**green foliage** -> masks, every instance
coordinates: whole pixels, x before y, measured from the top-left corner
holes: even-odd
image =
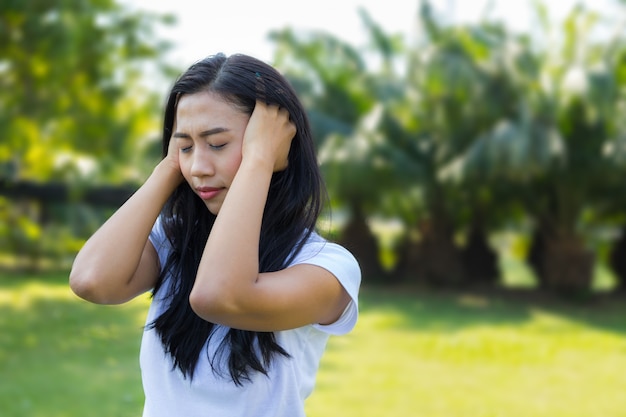
[[[291,29],[285,29],[279,32],[272,32],[271,39],[278,45],[274,64],[288,76],[298,91],[300,98],[310,111],[312,126],[316,141],[321,144],[329,133],[336,132],[347,134],[353,131],[355,125],[363,114],[373,107],[374,102],[368,92],[363,77],[367,74],[365,64],[357,49],[327,33],[320,32],[306,33],[297,32]]]
[[[544,32],[536,35],[542,39],[558,39],[536,45],[517,38],[511,38],[505,48],[495,55],[498,59],[497,67],[504,70],[499,76],[513,89],[511,112],[501,114],[500,120],[476,138],[467,153],[462,155],[464,175],[472,179],[504,181],[514,187],[521,184],[526,206],[534,215],[551,219],[560,227],[574,232],[581,212],[586,205],[593,204],[593,193],[617,172],[622,172],[625,167],[616,161],[621,158],[621,153],[624,131],[619,115],[623,100],[623,88],[617,75],[623,71],[621,62],[624,49],[623,38],[597,40],[593,32],[602,22],[597,14],[579,7],[572,10],[560,28],[544,24]],[[530,64],[515,72],[507,67],[507,62],[515,62],[521,57]],[[537,13],[543,21],[547,19],[545,8],[538,4]],[[612,174],[606,167],[612,167],[616,170]]]
[[[39,0],[21,1],[9,0],[0,2],[0,135],[0,182],[9,184],[14,180],[57,181],[68,185],[72,193],[78,195],[81,188],[98,183],[136,183],[144,179],[157,161],[160,148],[158,134],[161,98],[155,98],[155,90],[145,86],[144,74],[151,73],[157,83],[167,69],[160,61],[160,54],[169,46],[154,36],[154,26],[173,22],[171,17],[129,11],[113,0],[69,0],[58,2]],[[75,253],[85,235],[94,230],[76,223],[85,216],[77,216],[69,222],[66,214],[78,211],[74,205],[61,210],[26,199],[21,201],[0,201],[0,254],[8,254],[29,268],[38,268],[42,256],[59,260]]]
[[[552,245],[543,257],[586,258],[585,263],[593,262],[584,244],[585,233],[603,221],[621,219],[626,202],[623,178],[626,173],[626,125],[623,120],[626,44],[620,27],[614,28],[616,35],[608,38],[597,30],[607,23],[602,15],[581,6],[575,7],[560,25],[554,25],[543,2],[533,2],[539,24],[536,32],[520,35],[509,31],[502,23],[487,21],[465,25],[450,25],[436,19],[429,1],[420,2],[418,36],[410,43],[398,36],[385,33],[364,10],[360,14],[371,41],[360,60],[351,47],[326,35],[285,32],[274,37],[280,46],[277,62],[287,73],[299,75],[297,86],[310,85],[302,91],[314,115],[323,114],[323,118],[312,118],[321,143],[321,162],[334,200],[365,216],[399,218],[405,223],[408,236],[430,230],[434,241],[453,243],[451,239],[472,229],[496,230],[506,227],[526,227],[529,218],[540,230],[539,234]],[[302,82],[307,77],[315,82]]]
[[[381,103],[402,93],[402,87],[393,71],[397,54],[404,46],[398,36],[387,36],[364,9],[359,12],[371,39],[371,46],[368,54],[326,33],[314,32],[299,32],[289,29],[273,33],[272,38],[277,44],[275,63],[292,81],[303,101],[309,110],[313,131],[320,148],[320,161],[329,186],[332,198],[352,211],[364,209],[368,212],[375,211],[385,193],[381,192],[381,187],[392,188],[396,177],[392,177],[390,163],[383,155],[388,146],[384,143],[385,139],[376,128],[384,114]],[[366,58],[380,59],[381,64],[372,70]]]
[[[76,0],[59,2],[35,1],[4,1],[0,6],[0,89],[4,92],[0,97],[0,176],[6,178],[26,178],[46,180],[54,177],[76,182],[80,178],[116,180],[139,177],[143,172],[130,172],[126,165],[133,161],[133,154],[140,151],[141,141],[154,132],[156,114],[152,94],[138,83],[147,63],[159,69],[158,56],[168,45],[153,38],[153,25],[171,20],[167,17],[129,12],[112,0]]]

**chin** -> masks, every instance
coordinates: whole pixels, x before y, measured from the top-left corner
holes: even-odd
[[[206,208],[207,206],[208,211],[214,215],[217,215],[221,206],[222,205],[214,204],[216,203],[205,202]]]

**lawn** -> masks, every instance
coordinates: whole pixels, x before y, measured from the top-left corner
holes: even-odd
[[[356,329],[348,336],[332,338],[319,374],[317,388],[307,405],[308,417],[403,417],[408,416],[431,417],[585,417],[592,416],[615,417],[626,415],[626,304],[623,299],[605,297],[574,303],[537,296],[528,291],[479,293],[440,291],[409,288],[384,289],[366,286],[362,291],[360,320]],[[119,417],[140,415],[143,401],[138,365],[138,350],[148,299],[143,298],[123,306],[107,307],[91,305],[78,299],[69,292],[64,274],[50,274],[37,277],[5,275],[0,277],[0,414],[4,417]]]

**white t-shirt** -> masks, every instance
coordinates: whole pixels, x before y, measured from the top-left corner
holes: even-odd
[[[355,326],[358,315],[358,293],[361,277],[360,269],[355,258],[343,247],[326,241],[317,234],[313,234],[291,264],[312,264],[325,268],[335,276],[351,297],[351,301],[340,318],[330,325],[310,325],[290,330],[275,332],[277,343],[289,353],[290,357],[274,356],[267,375],[253,372],[250,381],[244,381],[242,387],[234,384],[226,367],[225,376],[216,375],[212,369],[208,358],[213,358],[217,346],[229,328],[217,326],[216,332],[202,351],[192,380],[186,379],[178,368],[174,367],[171,356],[165,352],[159,337],[155,330],[147,326],[141,344],[140,361],[145,398],[143,417],[304,417],[304,401],[312,392],[315,382],[315,376],[329,336],[346,334]],[[150,236],[150,240],[156,249],[163,267],[171,248],[158,220]],[[152,323],[162,312],[166,306],[162,297],[166,290],[167,281],[153,300],[147,316],[147,324]],[[228,351],[221,357],[228,358]]]

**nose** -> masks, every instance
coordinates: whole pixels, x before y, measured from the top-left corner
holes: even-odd
[[[208,150],[204,149],[197,149],[203,147],[197,147],[195,151],[192,156],[193,159],[190,172],[192,176],[197,177],[211,176],[215,174],[215,166],[213,161],[212,156]]]

